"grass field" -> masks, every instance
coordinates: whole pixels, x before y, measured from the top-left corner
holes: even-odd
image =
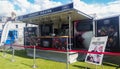
[[[0,54],[0,69],[34,69],[32,68],[33,62],[33,61],[32,57],[30,57],[26,56],[26,52],[23,50],[18,50],[20,51],[15,51],[15,55],[14,59],[15,57],[15,62],[12,62],[10,61],[12,56],[10,51],[7,53],[5,57],[3,57],[3,53],[1,51]],[[39,58],[37,58],[36,61],[37,68],[35,69],[66,69],[66,63],[59,62],[48,60],[43,59]],[[76,62],[72,64],[69,65],[69,68],[72,69],[85,69],[85,67],[88,67],[88,69],[95,69],[96,67],[95,65],[92,65],[81,61],[77,61],[79,62]],[[117,68],[118,65],[107,63],[104,62],[103,64],[103,68],[106,69],[120,69],[120,68]],[[97,67],[97,69],[102,69],[102,66],[97,66]]]

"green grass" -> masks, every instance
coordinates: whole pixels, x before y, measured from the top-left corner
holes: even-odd
[[[0,54],[0,69],[34,69],[32,68],[33,62],[33,61],[32,57],[30,57],[26,56],[26,52],[23,50],[19,51],[15,51],[15,62],[12,62],[10,61],[12,56],[11,53],[12,52],[8,52],[6,55],[6,57],[3,57],[3,53],[1,51]],[[66,69],[66,63],[58,62],[49,60],[41,59],[42,58],[37,58],[36,61],[37,68],[35,69]],[[72,64],[70,64],[69,68],[72,69],[85,69],[85,67],[87,67],[91,69],[95,69],[95,65],[92,65],[81,61],[77,61],[79,62],[76,62]],[[107,63],[104,62],[103,65],[104,69],[120,69],[120,68],[117,68],[118,65]],[[98,66],[97,69],[102,69],[102,66]]]

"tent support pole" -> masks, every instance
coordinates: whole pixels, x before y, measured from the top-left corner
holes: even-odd
[[[67,50],[66,48],[67,52],[67,58],[66,69],[69,69],[69,62],[70,64],[69,57],[69,50],[71,50],[71,18],[70,13],[68,17],[69,23],[69,34],[67,40]]]

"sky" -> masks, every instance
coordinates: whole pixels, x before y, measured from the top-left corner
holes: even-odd
[[[89,15],[93,15],[96,14],[96,17],[100,18],[108,16],[117,15],[119,15],[120,13],[120,0],[0,0],[0,16],[11,16],[11,12],[15,12],[17,16],[22,15],[24,15],[30,13],[39,11],[54,7],[62,5],[73,2],[75,3],[77,8],[81,11]]]

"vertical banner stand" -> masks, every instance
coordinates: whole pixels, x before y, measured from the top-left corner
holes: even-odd
[[[36,63],[36,46],[34,44],[34,48],[33,57],[33,66],[31,67],[36,68],[37,68]]]

